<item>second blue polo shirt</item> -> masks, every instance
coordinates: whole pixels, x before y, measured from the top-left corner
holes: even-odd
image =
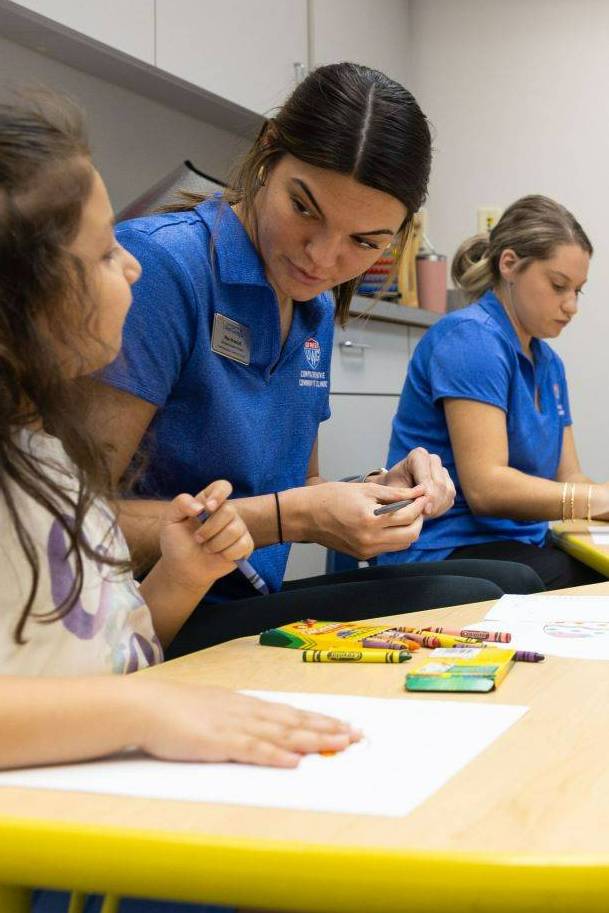
[[[568,391],[562,361],[546,342],[532,339],[533,362],[523,353],[517,334],[502,304],[491,290],[475,303],[444,318],[427,331],[413,354],[393,425],[387,466],[392,466],[418,445],[438,454],[456,485],[457,495],[454,507],[440,518],[425,521],[419,540],[407,550],[379,556],[379,563],[390,564],[418,561],[443,560],[457,547],[502,539],[544,544],[548,523],[473,515],[464,496],[458,477],[443,407],[444,398],[470,399],[496,406],[505,412],[509,452],[509,466],[527,474],[549,479],[555,478],[560,460],[564,427],[571,424]],[[539,408],[535,404],[538,390]]]

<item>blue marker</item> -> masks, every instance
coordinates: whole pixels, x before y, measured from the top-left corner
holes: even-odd
[[[250,582],[261,595],[269,595],[269,589],[266,583],[249,562],[245,559],[239,559],[235,563],[242,573]],[[204,510],[197,515],[197,519],[202,523],[209,519],[208,511]]]

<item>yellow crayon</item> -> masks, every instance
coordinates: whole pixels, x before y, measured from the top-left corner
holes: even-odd
[[[411,659],[411,653],[406,650],[363,649],[350,651],[342,650],[323,650],[307,649],[302,652],[302,662],[324,662],[363,663],[401,663]]]

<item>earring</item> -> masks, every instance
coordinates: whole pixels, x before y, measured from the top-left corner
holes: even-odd
[[[260,186],[264,186],[266,178],[266,170],[264,166],[265,165],[261,165],[258,170],[256,175],[258,184]]]

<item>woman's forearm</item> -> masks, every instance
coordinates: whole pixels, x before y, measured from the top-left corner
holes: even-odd
[[[564,477],[559,475],[556,480],[560,483],[568,482],[571,483],[587,485],[595,485],[596,483],[584,473],[579,471],[565,475]]]
[[[247,526],[257,548],[279,543],[279,519],[277,515],[277,504],[274,494],[238,499],[234,499],[233,503]],[[285,542],[310,541],[312,532],[310,502],[310,489],[306,486],[279,491],[278,494],[282,536]]]
[[[160,556],[160,535],[161,521],[167,506],[167,502],[158,500],[146,500],[128,499],[114,502],[118,523],[128,544],[131,556],[136,573],[144,572],[153,566]]]
[[[475,515],[504,517],[520,520],[553,520],[565,518],[586,518],[588,511],[588,490],[591,485],[590,511],[592,516],[601,516],[609,512],[609,491],[605,486],[592,483],[584,476],[568,482],[565,489],[565,481],[555,481],[528,475],[510,467],[499,467],[478,474],[476,479],[463,483],[464,494],[471,510]]]
[[[380,505],[417,496],[417,492],[410,488],[381,485],[371,482],[364,484],[324,481],[316,476],[311,484],[278,492],[283,542],[312,542],[365,558],[387,551],[395,551],[409,547],[413,540],[411,526],[418,522],[418,507],[401,511],[389,520],[375,515],[374,510]],[[167,504],[153,501],[124,501],[119,504],[119,522],[135,557],[137,568],[150,568],[159,555],[160,525]],[[280,542],[276,500],[273,493],[254,497],[230,499],[246,526],[257,549]]]

